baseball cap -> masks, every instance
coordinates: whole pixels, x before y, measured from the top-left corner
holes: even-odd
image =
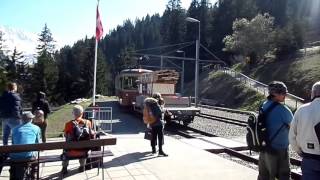
[[[268,88],[269,94],[273,94],[275,93],[280,94],[284,94],[288,93],[287,86],[282,82],[278,81],[275,81],[271,82],[268,86]]]

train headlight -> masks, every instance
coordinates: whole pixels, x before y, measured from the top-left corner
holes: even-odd
[[[119,103],[122,104],[122,98],[119,98]]]

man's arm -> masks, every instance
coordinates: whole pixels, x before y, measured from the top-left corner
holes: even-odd
[[[292,120],[291,125],[289,132],[289,141],[293,149],[300,155],[301,155],[302,151],[300,146],[298,145],[297,138],[297,125],[300,118],[299,115],[300,117],[299,109],[295,114],[293,118],[293,122]]]
[[[51,111],[49,103],[46,101],[45,104],[45,109],[47,114],[51,113]]]

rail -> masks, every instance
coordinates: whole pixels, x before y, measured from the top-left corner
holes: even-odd
[[[220,144],[217,144],[213,142],[209,142],[211,143],[221,147],[223,149],[219,151],[207,149],[209,150],[206,151],[217,154],[221,153],[225,153],[231,156],[236,157],[244,161],[252,163],[256,165],[258,165],[258,161],[260,161],[254,156],[248,155],[240,151],[247,150],[247,147],[240,146],[238,147],[232,147],[232,148],[224,146]],[[179,124],[176,124],[176,128],[174,128],[174,131],[179,135],[188,138],[199,138],[199,135],[195,135],[195,133],[197,133],[203,136],[214,137],[218,137],[218,136],[205,132],[189,127],[183,126]],[[293,170],[291,170],[291,178],[294,180],[300,180],[301,178],[301,173],[296,172]],[[301,167],[301,160],[296,159],[294,158],[290,158],[290,162],[291,164],[296,166]],[[202,139],[201,136],[200,139]]]
[[[268,85],[265,84],[251,78],[247,76],[242,73],[236,71],[232,69],[225,67],[220,67],[222,68],[217,68],[217,70],[222,72],[226,74],[228,74],[244,84],[249,87],[256,90],[256,91],[261,93],[265,96],[268,96]],[[285,104],[286,104],[292,108],[296,109],[301,105],[304,103],[305,99],[289,93],[287,93],[287,97],[285,100]]]

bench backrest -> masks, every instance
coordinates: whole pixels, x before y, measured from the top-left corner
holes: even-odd
[[[95,139],[82,141],[68,142],[62,141],[64,142],[51,142],[35,144],[14,145],[0,146],[0,153],[12,153],[28,151],[37,151],[46,150],[67,149],[77,149],[90,148],[99,147],[107,145],[115,145],[116,143],[116,138],[110,137],[109,138],[99,139]]]

